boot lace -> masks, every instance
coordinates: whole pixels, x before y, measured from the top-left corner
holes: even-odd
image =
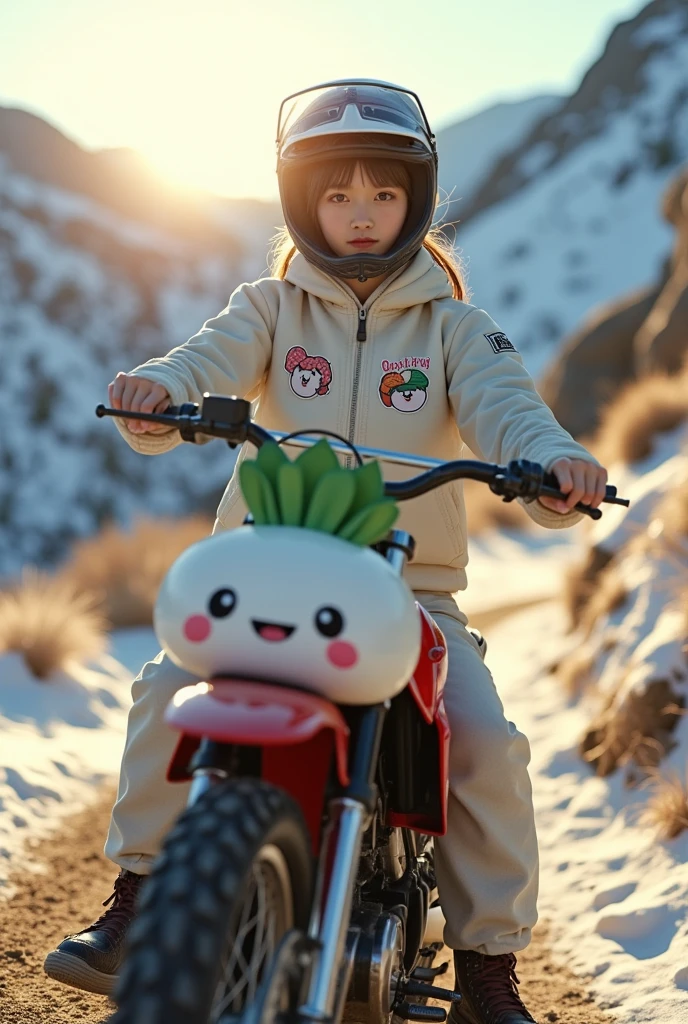
[[[109,908],[100,918],[82,931],[87,932],[95,930],[104,931],[114,939],[118,937],[134,916],[136,909],[136,901],[141,880],[141,876],[129,871],[123,870],[114,882],[114,891],[102,905]]]
[[[491,1024],[499,1024],[503,1013],[517,1011],[534,1024],[534,1019],[528,1011],[519,996],[518,989],[519,980],[515,970],[517,960],[513,953],[492,956],[477,954],[468,961],[469,988],[472,996],[477,1002]]]

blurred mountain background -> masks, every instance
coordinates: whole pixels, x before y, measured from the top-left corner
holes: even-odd
[[[144,460],[125,446],[111,424],[96,419],[93,411],[113,376],[184,341],[223,307],[237,284],[266,274],[268,241],[283,222],[278,204],[256,200],[233,200],[166,184],[133,150],[86,151],[40,117],[23,110],[0,107],[0,399],[4,413],[0,444],[0,576],[11,577],[28,561],[50,566],[63,558],[74,538],[91,535],[107,522],[128,523],[136,514],[173,515],[212,511],[231,468],[232,455],[220,445],[183,446],[163,459]],[[684,0],[656,0],[613,30],[602,53],[570,96],[543,95],[492,106],[438,133],[443,224],[465,259],[472,302],[487,309],[512,338],[562,423],[583,438],[595,430],[602,405],[627,381],[650,369],[678,370],[688,343],[688,3]]]

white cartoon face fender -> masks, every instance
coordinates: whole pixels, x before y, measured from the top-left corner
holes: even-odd
[[[294,346],[288,351],[285,362],[285,369],[290,375],[290,383],[292,391],[300,398],[309,399],[319,395],[327,395],[332,378],[331,364],[323,356],[308,356],[305,350],[298,346]]]
[[[420,621],[410,588],[376,552],[330,535],[301,528],[276,526],[243,527],[207,538],[187,549],[171,567],[160,589],[154,615],[155,630],[160,643],[174,662],[204,680],[220,675],[245,676],[300,685],[342,704],[372,704],[391,697],[405,687],[416,665],[420,649]]]
[[[387,407],[392,407],[402,412],[414,412],[419,410],[425,403],[427,399],[428,378],[422,370],[414,369],[405,369],[400,372],[395,371],[384,374],[380,381],[379,392],[382,403]]]

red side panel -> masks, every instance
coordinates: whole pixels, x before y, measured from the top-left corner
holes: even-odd
[[[448,663],[446,641],[442,632],[430,615],[418,602],[417,606],[421,621],[421,652],[409,686],[424,720],[429,723],[434,719],[440,696],[446,680]]]

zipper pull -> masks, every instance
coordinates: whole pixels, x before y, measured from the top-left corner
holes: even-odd
[[[356,337],[357,341],[364,342],[367,340],[366,328],[367,310],[363,308],[360,308],[358,313],[359,323]]]

